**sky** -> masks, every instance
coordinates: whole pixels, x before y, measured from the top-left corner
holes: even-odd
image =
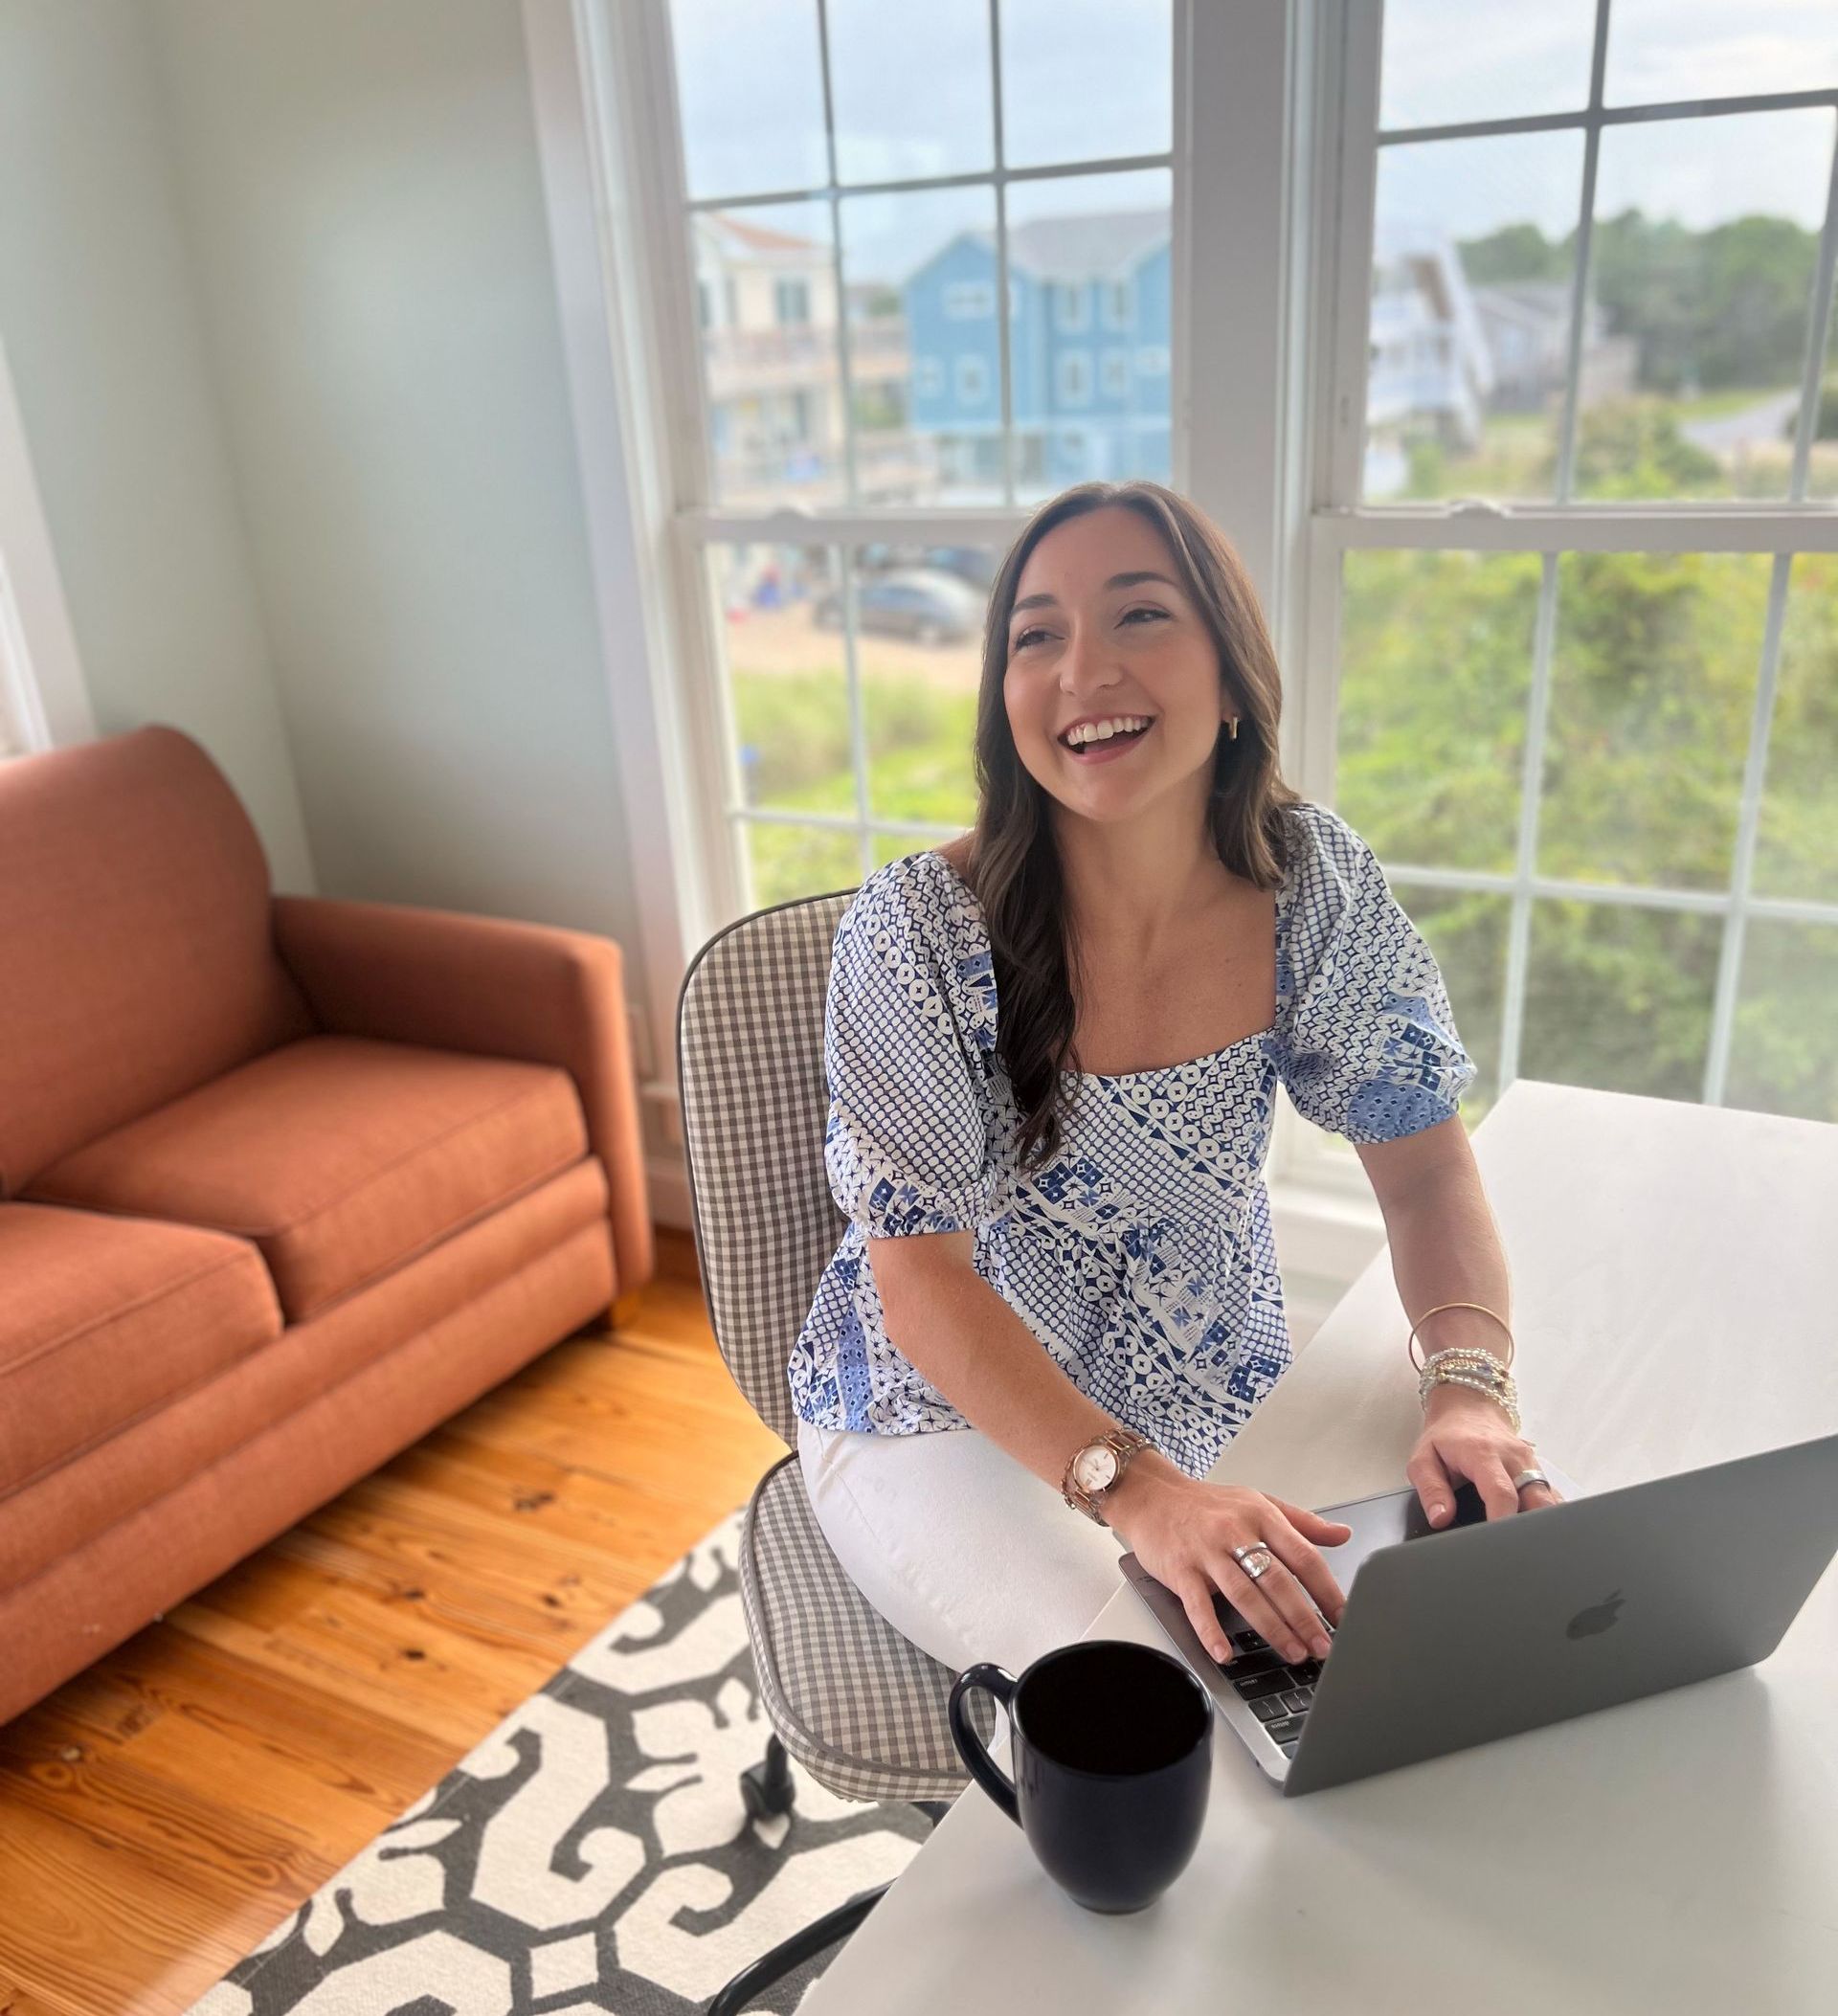
[[[839,185],[987,170],[995,159],[988,0],[827,0]],[[828,184],[817,0],[670,0],[691,197],[730,196]],[[1170,0],[1000,0],[1003,139],[1011,167],[1164,151],[1172,142]],[[1596,0],[1387,0],[1380,87],[1380,129],[1578,109],[1586,101]],[[1829,107],[1607,129],[1602,145],[1598,214],[1633,205],[1698,229],[1754,211],[1821,227],[1838,122]],[[1604,87],[1608,106],[1838,85],[1838,0],[1612,0]],[[1384,146],[1379,199],[1390,210],[1430,215],[1459,239],[1529,218],[1555,237],[1576,225],[1580,191],[1582,135],[1572,131]],[[988,187],[843,200],[842,231],[849,278],[896,280],[958,228],[994,228],[994,195]],[[1167,202],[1166,172],[1093,185],[1054,181],[1011,188],[1011,215]],[[826,238],[824,205],[763,215],[762,220]]]

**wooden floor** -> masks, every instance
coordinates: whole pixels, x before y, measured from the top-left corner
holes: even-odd
[[[758,1421],[728,1374],[709,1331],[688,1235],[659,1227],[659,1277],[617,1311],[617,1327],[568,1340],[0,1729],[0,2011],[6,2016],[156,2016],[184,2010],[291,1911],[431,1786],[711,1527],[741,1505],[786,1445]]]

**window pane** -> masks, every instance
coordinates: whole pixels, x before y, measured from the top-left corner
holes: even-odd
[[[796,500],[818,505],[841,503],[845,494],[845,456],[829,208],[827,203],[697,212],[690,218],[711,438],[709,446],[714,500],[722,504],[758,507]]]
[[[997,558],[980,547],[878,547],[856,549],[858,652],[869,761],[868,793],[871,817],[964,828],[975,819],[974,741],[987,594]]]
[[[1171,175],[1157,169],[1011,184],[1008,192],[1007,242],[1012,280],[1011,353],[1017,500],[1032,504],[1080,481],[1141,476],[1170,482],[1169,402]],[[1133,340],[1107,376],[1099,370],[1100,354],[1117,348],[1115,325],[1128,322]]]
[[[839,181],[845,183],[888,181],[989,170],[995,165],[988,0],[929,0],[924,8],[888,7],[884,0],[830,0],[826,10]]]
[[[856,817],[850,727],[838,587],[830,549],[755,545],[710,549],[709,560],[723,623],[724,654],[734,726],[743,805]]]
[[[818,20],[815,0],[778,0],[765,8],[750,0],[669,0],[688,196],[695,199],[823,187],[828,181]]]
[[[1568,362],[1583,142],[1580,132],[1550,132],[1382,147],[1378,156],[1363,494],[1368,501],[1469,495],[1521,500],[1552,497]],[[1584,381],[1617,368],[1615,348],[1593,307],[1585,307]]]
[[[993,186],[970,186],[930,191],[842,197],[840,207],[844,281],[850,303],[850,357],[860,501],[870,504],[983,504],[1002,501],[1001,412]]]
[[[1484,892],[1437,889],[1386,876],[1400,903],[1430,946],[1445,977],[1457,1032],[1478,1069],[1475,1081],[1462,1100],[1462,1117],[1470,1131],[1483,1118],[1499,1092],[1499,1056],[1511,898]]]
[[[1512,872],[1516,857],[1523,750],[1541,562],[1537,554],[1370,550],[1345,556],[1335,803],[1383,858],[1426,865]]]
[[[1781,656],[1754,865],[1753,887],[1761,896],[1838,902],[1838,554],[1803,554],[1793,560],[1785,606]]]
[[[1838,1021],[1831,1005],[1838,997],[1838,928],[1751,917],[1745,927],[1740,987],[1725,1091],[1726,1104],[1827,1122],[1838,1122]]]
[[[1828,339],[1809,454],[1805,495],[1815,498],[1838,498],[1838,302],[1830,315]]]
[[[1632,372],[1585,387],[1579,421],[1575,495],[1585,498],[1785,497],[1808,333],[1811,288],[1832,160],[1834,114],[1817,108],[1609,127],[1602,136],[1590,280],[1613,335],[1633,340]]]
[[[1384,0],[1380,128],[1446,124],[1582,109],[1588,101],[1596,0],[1544,0],[1535,11],[1507,0]]]
[[[1002,84],[1003,151],[1007,167],[1024,167],[1168,151],[1172,143],[1172,42],[1170,0],[1001,0],[999,16]]]
[[[1838,81],[1838,14],[1827,0],[1613,0],[1604,76],[1604,103],[1622,105],[1827,88]]]
[[[860,843],[855,832],[744,820],[744,859],[750,883],[750,907],[758,908],[809,896],[856,887],[862,880]]]
[[[1538,847],[1538,868],[1545,875],[1613,883],[1720,890],[1729,887],[1772,563],[1769,555],[1574,553],[1561,556]]]
[[[1723,920],[1716,917],[1563,899],[1534,901],[1520,1076],[1692,1102],[1701,1100]]]

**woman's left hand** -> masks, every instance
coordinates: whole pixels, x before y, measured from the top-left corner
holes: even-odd
[[[1432,1388],[1425,1407],[1423,1430],[1406,1466],[1406,1475],[1418,1492],[1432,1526],[1445,1526],[1453,1515],[1454,1483],[1470,1481],[1481,1496],[1490,1520],[1562,1501],[1549,1484],[1530,1484],[1522,1492],[1515,1490],[1513,1480],[1521,1470],[1537,1466],[1534,1446],[1514,1430],[1500,1404],[1487,1395],[1446,1381]]]

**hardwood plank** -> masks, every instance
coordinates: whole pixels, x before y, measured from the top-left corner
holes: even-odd
[[[660,1226],[658,1277],[616,1307],[616,1327],[577,1333],[128,1640],[0,1732],[0,2016],[178,2016],[291,1910],[424,1792],[750,1493],[787,1447],[751,1411],[714,1344],[689,1236]]]

